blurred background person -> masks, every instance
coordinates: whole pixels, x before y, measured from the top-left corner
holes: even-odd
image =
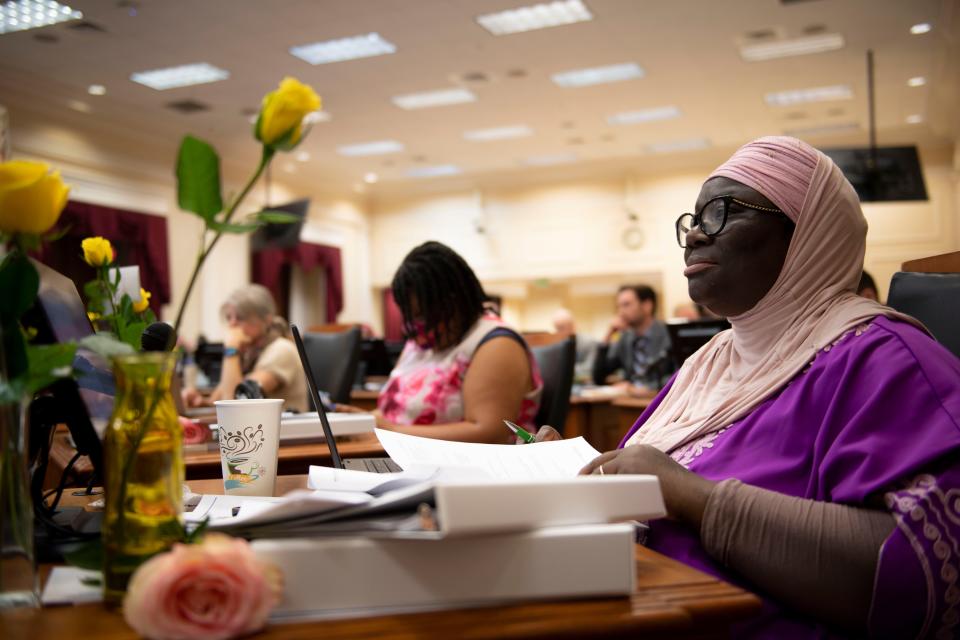
[[[392,293],[401,311],[407,342],[378,400],[378,423],[381,427],[412,435],[450,440],[498,443],[511,442],[513,437],[502,421],[506,418],[532,430],[542,391],[542,382],[532,353],[521,336],[498,317],[484,308],[485,294],[474,272],[459,254],[441,243],[431,241],[414,248],[403,260],[392,281]]]
[[[576,342],[576,354],[574,378],[575,383],[582,384],[592,382],[592,371],[597,348],[597,341],[586,334],[580,334],[576,332],[575,320],[572,313],[568,309],[562,308],[556,311],[552,320],[554,332],[564,338],[575,336]]]
[[[284,410],[303,411],[307,409],[305,375],[295,346],[288,336],[288,328],[284,319],[276,315],[275,303],[269,290],[260,285],[252,284],[233,291],[221,308],[221,317],[228,326],[223,342],[224,352],[219,383],[208,396],[192,387],[185,388],[182,393],[185,406],[191,407],[209,405],[217,400],[234,398],[237,386],[245,380],[253,381],[261,388],[264,397],[284,399]]]
[[[670,342],[665,326],[655,319],[657,300],[656,293],[648,285],[625,285],[619,289],[616,299],[617,313],[611,322],[606,336],[598,345],[593,370],[593,379],[596,384],[606,384],[610,375],[622,371],[622,380],[616,383],[632,395],[645,396],[657,391],[666,383],[675,368],[669,356]]]
[[[867,272],[863,270],[857,289],[857,295],[871,300],[879,302],[879,296],[877,287],[871,275]]]

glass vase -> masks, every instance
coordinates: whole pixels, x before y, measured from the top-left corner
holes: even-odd
[[[25,401],[0,403],[0,499],[0,530],[2,549],[0,553],[0,609],[39,606],[39,584],[34,552],[33,523],[34,516],[30,497],[27,459],[26,406]]]
[[[176,354],[164,352],[152,352],[115,357],[113,363],[116,391],[115,404],[104,438],[105,484],[105,511],[102,529],[104,554],[104,599],[109,605],[121,602],[131,575],[147,559],[169,548],[183,536],[182,489],[185,474],[182,447],[182,432],[171,391],[171,384],[176,362]]]

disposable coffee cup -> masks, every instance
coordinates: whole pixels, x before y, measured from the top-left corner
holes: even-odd
[[[281,412],[283,405],[283,399],[238,399],[215,401],[218,424],[218,435],[225,494],[230,495],[273,496],[275,492]]]

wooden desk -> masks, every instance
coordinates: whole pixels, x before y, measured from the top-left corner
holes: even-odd
[[[598,397],[588,398],[577,396],[571,398],[570,408],[564,428],[564,437],[569,438],[583,436],[589,443],[602,452],[614,449],[636,420],[649,405],[653,398],[638,398],[622,396],[614,398],[606,397]]]
[[[909,261],[902,263],[901,270],[907,272],[946,273],[956,273],[960,272],[960,251],[953,252]]]
[[[760,600],[753,595],[643,547],[636,546],[637,588],[631,597],[554,602],[534,602],[508,606],[316,622],[273,625],[255,638],[296,640],[374,637],[383,638],[545,638],[602,637],[687,638],[729,637],[731,624],[747,619],[760,610]],[[119,612],[105,610],[101,605],[79,605],[22,612],[0,612],[5,638],[32,640],[39,638],[69,638],[76,637],[133,640],[137,636],[125,625]],[[304,486],[305,477],[278,477],[278,487],[287,490]],[[194,491],[221,491],[220,482],[199,481],[190,485]]]
[[[352,389],[350,396],[350,404],[365,411],[374,411],[377,407],[377,402],[379,395],[379,391],[363,389]]]
[[[310,465],[332,466],[329,448],[324,442],[284,445],[279,448],[278,463],[278,475],[306,474]],[[204,479],[222,479],[222,473],[219,449],[215,443],[210,443],[204,448],[189,446],[185,451],[186,480]],[[349,439],[338,440],[338,451],[343,458],[371,457],[380,457],[386,455],[384,450],[373,433],[349,437]],[[63,431],[55,434],[51,454],[51,468],[55,470],[63,469],[75,453],[67,433]],[[75,484],[84,484],[92,473],[92,465],[86,457],[81,457],[74,466],[73,476]]]

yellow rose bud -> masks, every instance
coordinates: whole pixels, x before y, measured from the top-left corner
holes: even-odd
[[[133,302],[132,307],[135,313],[143,313],[149,306],[149,301],[153,294],[140,287],[140,302]]]
[[[88,311],[87,316],[91,323],[95,323],[96,322],[101,318],[101,314],[100,314],[96,312]]]
[[[0,231],[8,234],[19,233],[41,234],[53,227],[67,202],[69,189],[62,181],[58,171],[51,171],[49,166],[41,162],[25,161],[9,161],[0,164]]]
[[[304,117],[309,113],[319,110],[321,106],[321,100],[311,87],[287,76],[280,84],[278,89],[265,96],[255,130],[256,138],[267,146],[274,146],[287,150],[291,149],[299,143],[302,135],[302,125]]]
[[[98,267],[110,264],[114,258],[114,252],[109,240],[98,236],[84,239],[81,245],[85,262],[92,267]]]

